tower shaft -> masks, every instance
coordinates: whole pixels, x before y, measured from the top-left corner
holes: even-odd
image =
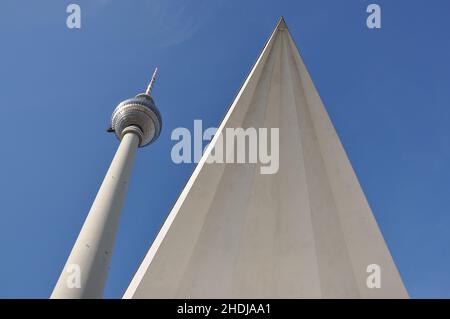
[[[119,221],[121,209],[122,209],[135,154],[140,142],[140,138],[131,127],[129,131],[124,133],[121,142],[98,192],[74,246],[66,263],[50,298],[102,298]]]

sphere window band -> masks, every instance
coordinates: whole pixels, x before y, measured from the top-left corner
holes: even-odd
[[[120,141],[123,136],[124,131],[127,127],[134,126],[139,128],[142,134],[138,134],[141,140],[139,146],[142,147],[151,143],[157,139],[160,133],[162,125],[161,117],[156,107],[152,98],[148,95],[144,93],[138,95],[134,98],[126,100],[119,104],[114,111],[111,120],[111,131],[114,131]]]

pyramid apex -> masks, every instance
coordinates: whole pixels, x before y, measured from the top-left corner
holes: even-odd
[[[277,24],[276,29],[277,30],[286,30],[288,29],[284,18],[285,17],[281,16]]]

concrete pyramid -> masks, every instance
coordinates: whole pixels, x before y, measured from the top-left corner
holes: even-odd
[[[227,113],[216,134],[175,204],[125,293],[124,298],[408,298],[407,293],[350,163],[283,19],[281,19]],[[217,136],[228,127],[279,128],[279,171],[275,174],[261,174],[257,164],[206,163],[218,140]],[[378,288],[371,285],[371,265],[378,266]]]

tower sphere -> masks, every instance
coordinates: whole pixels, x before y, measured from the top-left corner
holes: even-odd
[[[146,93],[142,93],[133,98],[125,100],[119,104],[113,112],[111,120],[111,127],[120,141],[124,134],[130,130],[138,134],[140,138],[139,146],[142,147],[151,143],[159,137],[162,125],[161,117],[152,97]]]

